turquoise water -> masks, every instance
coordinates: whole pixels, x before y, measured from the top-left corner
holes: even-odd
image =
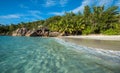
[[[69,43],[57,38],[49,38],[31,37],[17,37],[1,36],[0,39],[0,73],[120,73],[120,52],[107,51],[101,50],[97,50],[90,48],[85,47],[76,45],[76,44]]]

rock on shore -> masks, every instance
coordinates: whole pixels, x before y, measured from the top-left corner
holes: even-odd
[[[52,32],[47,28],[42,28],[38,29],[34,30],[36,29],[30,30],[29,30],[26,28],[19,28],[11,34],[13,35],[11,36],[42,36],[51,37],[55,37],[59,36],[60,33],[58,32]]]

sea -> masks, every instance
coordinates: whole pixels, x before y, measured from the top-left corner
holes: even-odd
[[[87,47],[64,41],[63,39],[57,38],[39,37],[20,37],[4,36],[0,36],[0,73],[120,73],[120,51],[104,50],[96,49]]]

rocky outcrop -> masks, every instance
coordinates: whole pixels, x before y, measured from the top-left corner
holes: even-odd
[[[12,36],[25,36],[25,35],[27,32],[28,31],[27,28],[19,28],[15,31],[13,31]]]
[[[26,36],[49,36],[49,29],[45,28],[39,28],[41,29],[33,30],[31,31],[30,29],[26,34]]]
[[[47,28],[42,28],[38,29],[34,30],[36,29],[30,30],[29,30],[26,28],[19,28],[11,34],[13,35],[11,36],[44,36],[48,37],[49,35],[49,29]],[[52,35],[54,35],[53,33]],[[56,37],[56,34],[55,35]]]
[[[13,35],[11,36],[35,36],[33,37],[37,36],[41,36],[42,38],[42,36],[47,37],[56,37],[60,35],[60,33],[58,32],[50,32],[48,28],[41,28],[34,30],[36,29],[30,30],[29,30],[26,28],[19,28],[11,34]]]
[[[26,34],[24,35],[27,36],[36,36],[35,31],[35,29],[31,30],[28,30]]]

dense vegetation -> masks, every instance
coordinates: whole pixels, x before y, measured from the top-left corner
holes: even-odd
[[[119,35],[120,33],[120,15],[118,9],[118,7],[117,6],[113,6],[106,9],[105,10],[104,6],[96,6],[92,8],[88,7],[90,6],[85,6],[84,8],[84,12],[82,13],[79,12],[76,14],[72,12],[68,13],[66,13],[62,16],[54,16],[49,18],[45,20],[42,20],[34,22],[23,23],[23,22],[16,25],[14,24],[8,25],[10,26],[0,25],[0,33],[5,33],[10,34],[10,33],[18,28],[26,27],[27,28],[31,30],[34,28],[34,29],[38,29],[41,26],[49,28],[52,32],[53,31],[59,32],[66,35],[77,35],[84,34],[82,35],[93,34],[100,34],[115,35]]]

